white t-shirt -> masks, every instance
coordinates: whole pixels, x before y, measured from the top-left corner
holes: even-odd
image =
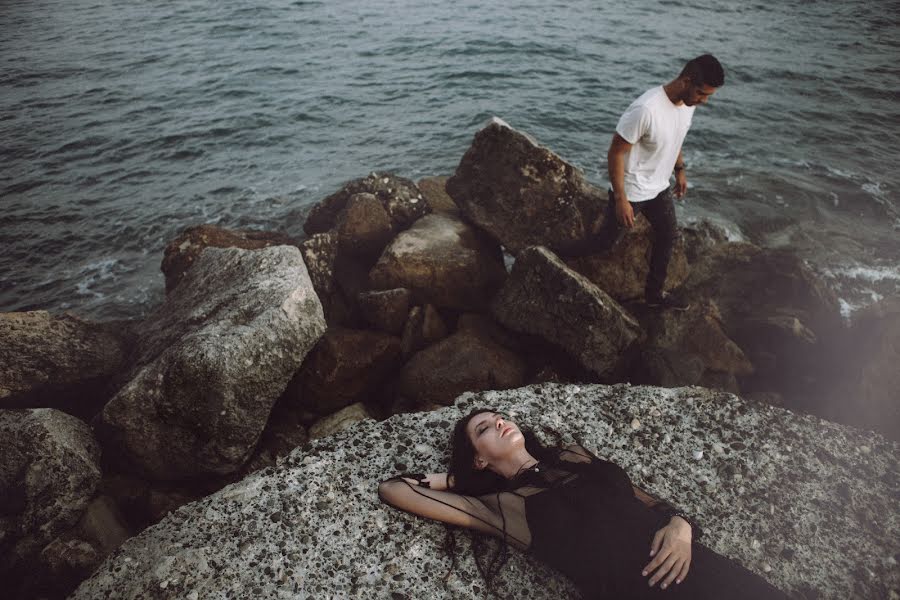
[[[691,124],[694,108],[685,105],[677,106],[671,102],[663,88],[659,86],[649,90],[634,101],[620,118],[615,131],[633,146],[626,159],[624,176],[625,192],[631,202],[651,200],[668,187],[671,174],[686,134]]]

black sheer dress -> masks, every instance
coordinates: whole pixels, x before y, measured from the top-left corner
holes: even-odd
[[[586,600],[664,598],[671,600],[789,600],[789,597],[752,572],[696,542],[702,533],[692,521],[692,556],[688,574],[680,584],[673,583],[665,590],[658,583],[650,588],[641,571],[650,561],[649,551],[654,535],[677,511],[666,503],[657,501],[648,505],[635,494],[644,494],[635,488],[624,470],[613,463],[594,457],[578,446],[560,452],[559,459],[540,463],[510,482],[510,490],[477,497],[465,496],[416,486],[399,477],[386,481],[379,488],[380,497],[390,505],[418,515],[478,530],[505,539],[509,544],[526,551],[568,576],[577,584]]]

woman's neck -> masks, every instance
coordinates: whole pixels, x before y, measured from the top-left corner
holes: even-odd
[[[518,475],[522,472],[540,462],[523,448],[511,456],[493,462],[490,466],[492,470],[507,479],[511,479]]]

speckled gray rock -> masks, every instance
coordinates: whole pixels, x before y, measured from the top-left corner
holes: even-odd
[[[340,213],[344,210],[350,198],[357,193],[366,193],[374,195],[381,203],[390,218],[394,231],[400,231],[408,227],[419,218],[432,211],[413,181],[388,173],[373,173],[364,178],[348,182],[338,191],[325,198],[312,207],[304,224],[304,229],[307,234],[322,233],[334,228],[338,221]]]
[[[100,480],[100,448],[87,424],[77,418],[53,409],[29,409],[25,410],[0,410],[0,557],[0,581],[18,580],[17,571],[33,565],[38,553],[56,537],[76,524],[87,506]]]
[[[486,126],[476,133],[471,146],[462,158],[456,172],[446,183],[446,190],[459,207],[466,218],[488,233],[514,254],[529,246],[542,245],[559,251],[580,241],[605,205],[606,195],[586,182],[582,172],[525,134],[514,129],[495,116]]]
[[[443,214],[430,214],[420,219],[407,230],[397,235],[384,251],[368,275],[372,289],[409,288],[417,302],[428,302],[440,307],[468,310],[485,308],[491,296],[501,285],[507,274],[503,264],[500,248],[477,230],[457,218]]]
[[[352,598],[489,598],[473,564],[467,539],[459,534],[458,565],[443,584],[451,560],[441,551],[444,527],[381,505],[376,495],[377,482],[402,470],[440,471],[446,468],[448,435],[454,421],[475,406],[490,406],[505,411],[549,441],[553,430],[562,434],[562,443],[577,442],[624,467],[635,484],[689,511],[705,527],[705,544],[756,572],[780,588],[824,600],[886,598],[900,590],[900,575],[895,562],[900,521],[896,508],[900,448],[882,437],[699,388],[666,389],[649,387],[541,385],[516,390],[465,395],[452,407],[429,413],[398,415],[384,422],[365,421],[295,452],[282,462],[181,509],[123,545],[73,596],[74,600],[244,597],[305,599],[329,597]],[[514,589],[516,599],[576,598],[562,577],[515,550],[497,580],[498,589]]]
[[[0,313],[0,389],[0,407],[47,406],[49,401],[53,406],[66,405],[71,398],[71,388],[99,378],[108,378],[124,366],[127,350],[126,342],[106,326],[85,321],[70,313],[56,316],[44,311]]]
[[[96,424],[99,436],[114,450],[110,453],[158,480],[181,479],[196,475],[226,474],[237,470],[248,458],[268,419],[271,408],[325,328],[321,305],[314,291],[298,248],[278,246],[259,250],[206,248],[163,305],[150,314],[139,330],[140,346],[137,363],[127,382],[103,409]]]
[[[562,348],[587,369],[602,377],[609,377],[623,370],[630,356],[630,349],[642,336],[639,324],[602,290],[582,276],[569,268],[553,253],[542,247],[532,247],[520,252],[506,283],[492,303],[492,311],[500,323],[513,330],[538,336]]]

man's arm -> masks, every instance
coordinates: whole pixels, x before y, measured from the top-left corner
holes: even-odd
[[[634,224],[634,217],[633,210],[624,191],[624,171],[626,158],[633,146],[617,133],[615,133],[607,154],[609,180],[613,190],[616,207],[616,216],[618,221],[625,226],[631,228]]]
[[[685,171],[685,165],[681,149],[680,149],[674,166],[675,182],[675,196],[680,199],[686,194],[687,188],[687,181]]]

